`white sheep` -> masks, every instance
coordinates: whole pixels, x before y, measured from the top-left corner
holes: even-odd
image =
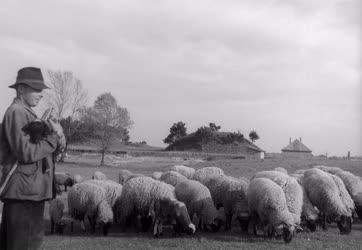
[[[57,198],[50,201],[49,202],[49,215],[51,223],[51,234],[54,234],[54,228],[56,233],[62,234],[65,226],[66,226],[66,224],[63,219],[64,209],[65,206],[63,201],[59,198]]]
[[[55,181],[56,185],[60,186],[64,185],[64,190],[67,191],[67,186],[71,187],[72,186],[74,185],[74,181],[73,177],[70,173],[62,172],[55,172]]]
[[[183,227],[183,229],[191,233],[195,233],[195,226],[192,224],[185,204],[178,201],[175,196],[174,187],[166,183],[155,180],[150,177],[142,176],[133,178],[127,181],[123,187],[122,195],[120,199],[118,199],[114,207],[114,212],[115,210],[117,220],[120,224],[125,225],[127,220],[131,217],[134,217],[135,214],[140,215],[144,222],[147,222],[147,218],[152,218],[154,222],[154,227],[153,232],[154,236],[158,236],[161,232],[162,224],[165,220],[169,216]],[[143,230],[147,231],[148,227],[147,223],[143,223]]]
[[[355,204],[356,210],[357,213],[359,218],[362,219],[362,182],[361,178],[355,175],[348,171],[346,171],[336,167],[320,166],[316,166],[316,168],[318,168],[324,171],[335,175],[342,179],[342,180],[344,184]]]
[[[131,172],[131,171],[124,169],[125,170],[120,170],[119,174],[119,178],[118,183],[124,185],[126,181],[127,182],[130,179],[136,177],[145,176],[141,174],[136,174]]]
[[[163,173],[163,172],[156,171],[152,173],[152,178],[156,179],[154,180],[159,180],[161,176]]]
[[[178,172],[172,171],[167,171],[162,174],[159,180],[169,184],[173,186],[175,186],[179,183],[183,181],[187,180],[187,177],[186,177]]]
[[[192,179],[200,182],[204,184],[210,180],[211,178],[219,176],[224,175],[224,174],[223,170],[217,167],[203,167],[205,168],[198,169],[193,176]]]
[[[276,171],[262,171],[255,174],[253,178],[265,178],[269,179],[273,181],[277,184],[283,189],[287,203],[288,209],[293,215],[294,219],[294,223],[299,225],[301,221],[301,216],[303,204],[303,190],[301,186],[297,181],[297,180],[282,172]]]
[[[325,216],[333,221],[336,221],[339,229],[341,233],[346,234],[350,233],[352,224],[352,214],[351,212],[342,199],[341,194],[340,188],[336,182],[337,178],[328,173],[316,168],[305,170],[303,181],[304,179],[304,187],[310,200],[314,206],[316,206]]]
[[[214,178],[213,178],[205,184],[209,189],[215,205],[217,209],[223,206],[225,215],[226,222],[225,227],[226,230],[231,230],[232,219],[233,215],[239,222],[242,230],[246,230],[249,217],[248,207],[246,195],[249,183],[250,182],[243,179],[239,179],[229,176],[219,176]]]
[[[170,171],[174,171],[179,173],[183,175],[189,179],[191,179],[195,173],[196,171],[195,169],[187,166],[181,165],[175,165],[170,168]]]
[[[288,243],[292,240],[296,226],[293,214],[289,212],[285,195],[283,189],[278,184],[271,180],[266,178],[253,178],[250,183],[247,194],[249,211],[251,218],[248,228],[249,233],[253,233],[256,234],[256,222],[259,220],[265,227],[271,227],[267,235],[271,236],[273,231],[283,230],[283,240]]]
[[[212,199],[211,194],[208,188],[200,182],[192,180],[187,180],[182,182],[181,182],[175,186],[175,190],[176,198],[181,201],[185,203],[189,212],[191,219],[195,214],[199,220],[198,227],[199,229],[201,225],[201,227],[208,230],[210,226],[213,231],[217,231],[221,225],[221,220],[218,216],[218,212],[216,208]]]
[[[110,180],[88,180],[84,182],[91,183],[97,185],[98,185],[104,188],[106,193],[106,197],[105,197],[110,206],[113,207],[116,201],[116,200],[120,198],[122,194],[122,190],[123,186],[120,184],[114,181]]]
[[[301,216],[301,220],[302,224],[305,224],[313,233],[317,228],[317,224],[319,220],[319,211],[311,202],[305,190],[304,185],[303,178],[304,174],[291,174],[290,176],[296,179],[301,186],[303,190],[303,203]]]
[[[99,171],[95,171],[92,177],[92,179],[99,180],[106,180],[107,178],[107,177],[103,172]]]
[[[84,219],[87,215],[93,234],[95,231],[95,226],[97,222],[103,225],[103,234],[107,235],[109,227],[113,220],[113,211],[106,198],[106,190],[102,187],[93,183],[87,182],[81,182],[83,183],[76,184],[69,190],[68,195],[68,207],[70,216],[74,219],[81,221],[82,225],[82,229],[85,230],[84,225]],[[72,231],[73,224],[71,229]]]

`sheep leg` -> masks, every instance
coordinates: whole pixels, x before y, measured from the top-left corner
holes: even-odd
[[[84,220],[83,218],[80,222],[82,231],[85,232],[86,232],[85,223],[84,225]]]
[[[225,219],[226,217],[225,226],[225,231],[229,231],[231,230],[232,214],[233,213],[225,213]]]
[[[71,230],[70,228],[71,232],[72,233],[73,233],[74,225],[73,219],[71,222]]]
[[[88,214],[88,219],[91,226],[91,233],[94,234],[95,232],[95,222],[94,222],[92,217],[89,215]]]
[[[153,230],[153,234],[156,238],[157,237],[159,236],[158,231],[159,230],[158,225],[160,222],[159,218],[155,219],[155,221]]]
[[[65,192],[67,192],[67,185],[64,185],[65,189]]]
[[[251,217],[248,224],[248,233],[252,235],[257,235],[256,228],[256,218],[255,216],[251,216]]]
[[[55,224],[53,219],[51,219],[51,232],[49,233],[54,234],[54,224]]]

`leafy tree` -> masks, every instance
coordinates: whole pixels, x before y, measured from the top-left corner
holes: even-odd
[[[181,120],[180,122],[174,123],[170,129],[169,135],[162,141],[167,144],[171,144],[178,140],[179,139],[187,135],[187,129],[185,123],[184,124]]]
[[[221,126],[216,126],[216,124],[214,123],[209,123],[209,126],[211,130],[215,132],[220,130],[221,128]]]
[[[126,108],[123,108],[118,105],[116,99],[109,93],[104,93],[97,97],[96,101],[94,103],[93,107],[87,108],[83,110],[81,119],[84,124],[88,127],[86,128],[88,137],[96,140],[98,145],[99,145],[102,156],[100,165],[104,165],[104,157],[110,146],[116,139],[121,139],[124,141],[129,141],[128,129],[132,127],[133,123],[128,112]],[[93,130],[93,132],[89,134],[90,130]]]
[[[249,137],[250,139],[253,143],[260,138],[259,137],[259,136],[255,130],[253,130],[249,133]]]
[[[214,133],[214,132],[210,127],[204,126],[199,128],[198,128],[196,132],[196,137],[200,138],[201,139],[203,143],[205,143],[211,139]]]

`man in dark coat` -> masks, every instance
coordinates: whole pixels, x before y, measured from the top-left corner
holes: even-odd
[[[15,171],[11,176],[0,196],[0,198],[4,203],[2,214],[0,233],[0,250],[13,250],[39,249],[41,245],[44,233],[44,225],[43,218],[45,201],[53,198],[54,191],[53,187],[54,169],[53,152],[64,146],[59,133],[52,133],[37,143],[33,143],[29,140],[30,136],[23,131],[24,126],[38,118],[32,109],[38,104],[42,97],[42,90],[48,88],[44,83],[43,77],[39,68],[27,67],[19,70],[15,84],[8,87],[16,89],[16,97],[12,103],[5,112],[2,124],[1,133],[2,140],[0,149],[2,170],[2,176],[0,180],[0,188],[5,182],[5,180],[14,164],[19,164]],[[50,121],[50,124],[56,127],[54,123]]]

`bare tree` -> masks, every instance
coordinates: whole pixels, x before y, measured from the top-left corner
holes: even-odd
[[[87,100],[87,91],[83,87],[81,81],[75,77],[71,71],[57,71],[47,70],[48,84],[51,89],[46,96],[46,100],[47,104],[52,106],[55,110],[56,114],[58,118],[64,118],[68,116],[73,117],[76,115],[81,107],[84,106]]]
[[[86,105],[87,97],[87,91],[83,87],[81,81],[75,77],[71,71],[57,71],[47,70],[48,84],[50,88],[45,97],[46,102],[48,106],[52,106],[55,111],[55,115],[61,122],[66,137],[67,143],[69,140],[73,133],[72,129],[78,129],[71,125],[72,122],[78,115],[81,108]],[[61,156],[60,161],[64,162],[63,161],[67,151],[68,142],[66,147],[64,151]]]

